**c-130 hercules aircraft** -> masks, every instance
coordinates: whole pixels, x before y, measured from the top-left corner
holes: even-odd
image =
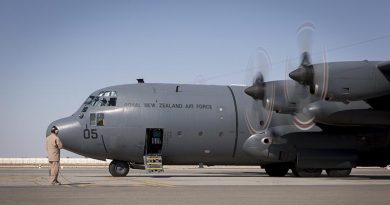
[[[390,118],[388,106],[390,102],[390,62],[369,61],[339,62],[311,64],[308,48],[302,52],[301,63],[298,68],[288,74],[291,79],[272,81],[265,81],[262,73],[257,74],[252,86],[231,86],[145,83],[141,80],[136,84],[107,87],[93,92],[78,110],[72,116],[52,122],[47,131],[53,126],[59,127],[59,135],[65,149],[84,156],[100,160],[113,159],[108,168],[111,175],[116,177],[127,176],[130,167],[137,168],[143,165],[146,169],[155,170],[161,169],[163,165],[193,165],[201,163],[208,165],[261,165],[269,176],[285,176],[291,168],[294,175],[300,177],[313,177],[320,176],[324,169],[329,177],[340,177],[349,176],[351,169],[357,166],[376,166],[383,167],[390,163]],[[263,52],[266,61],[264,67],[269,66],[268,56]],[[302,27],[302,33],[310,33],[310,29]],[[157,167],[152,164],[162,165]]]

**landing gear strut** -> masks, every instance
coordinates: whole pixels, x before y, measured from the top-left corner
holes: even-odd
[[[110,163],[109,168],[109,170],[110,174],[114,177],[124,177],[128,174],[129,170],[129,164],[127,162],[118,160],[114,160]]]

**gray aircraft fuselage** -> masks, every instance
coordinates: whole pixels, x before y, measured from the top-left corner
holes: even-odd
[[[299,161],[302,166],[321,168],[340,168],[360,166],[386,166],[390,160],[390,140],[388,131],[384,129],[364,129],[360,128],[323,131],[318,125],[303,131],[294,126],[292,115],[273,112],[267,130],[262,129],[264,115],[270,115],[261,106],[253,107],[255,101],[244,93],[245,86],[231,86],[139,83],[135,84],[114,86],[105,88],[95,91],[87,101],[72,116],[55,121],[49,126],[48,133],[52,125],[59,127],[59,135],[65,149],[84,156],[102,160],[113,159],[142,165],[146,147],[145,142],[146,130],[150,128],[163,129],[162,151],[163,163],[169,165],[186,165],[202,163],[209,165],[265,165],[273,163],[294,163]]]

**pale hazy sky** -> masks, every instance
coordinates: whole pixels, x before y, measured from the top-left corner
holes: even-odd
[[[299,56],[296,39],[297,27],[308,20],[316,25],[313,41],[313,51],[319,51],[324,47],[329,48],[328,61],[355,60],[390,60],[390,37],[369,41],[372,39],[390,35],[390,2],[385,0],[381,1],[342,1],[338,0],[324,1],[317,0],[299,1],[254,1],[238,0],[234,1],[200,0],[155,1],[149,0],[130,1],[66,0],[61,1],[51,0],[0,0],[0,85],[1,89],[0,110],[2,119],[0,125],[0,157],[45,157],[45,132],[48,124],[54,120],[71,115],[81,104],[92,91],[111,85],[135,83],[137,78],[145,78],[145,82],[170,83],[239,84],[245,83],[245,70],[249,59],[258,46],[266,48],[273,62],[280,62],[286,59]],[[278,63],[273,66],[276,74],[275,78],[284,78],[284,63]],[[76,156],[67,151],[62,156]],[[313,62],[319,60],[321,56],[313,56]],[[367,42],[352,46],[357,42]]]

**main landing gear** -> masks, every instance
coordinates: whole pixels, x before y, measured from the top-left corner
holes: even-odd
[[[268,175],[272,177],[280,177],[284,176],[288,173],[289,169],[290,169],[288,165],[282,164],[272,164],[265,166],[265,170]]]
[[[124,177],[128,174],[129,170],[129,166],[128,162],[124,161],[117,160],[113,160],[109,165],[109,170],[110,174],[114,177]]]
[[[307,169],[295,168],[296,167],[292,168],[292,173],[293,171],[294,176],[301,177],[317,177],[321,176],[322,170],[323,169],[314,169],[316,168],[311,169]]]
[[[350,169],[327,169],[326,171],[328,176],[331,177],[346,177],[350,175],[352,169],[348,168]]]
[[[323,169],[313,168],[298,168],[294,166],[292,166],[288,164],[269,164],[264,167],[265,171],[269,176],[274,177],[281,177],[285,176],[288,172],[290,168],[291,168],[293,175],[297,177],[320,177],[323,171]],[[346,168],[348,169],[326,169],[327,176],[330,177],[348,177],[350,174],[352,169],[350,168]]]
[[[292,171],[295,176],[300,177],[320,177],[323,170],[321,169],[305,169],[293,168]],[[350,174],[352,169],[350,168],[346,169],[326,169],[327,176],[330,177],[348,177]]]

